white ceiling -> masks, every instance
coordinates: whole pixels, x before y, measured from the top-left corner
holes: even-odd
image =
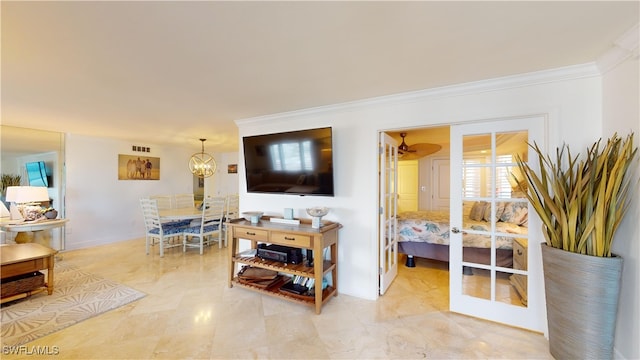
[[[616,39],[638,22],[639,1],[500,2],[363,2],[156,2],[146,1],[102,2],[1,2],[2,59],[2,124],[155,143],[173,143],[200,148],[199,138],[207,138],[206,146],[209,151],[236,151],[238,136],[235,120],[535,71],[592,62],[611,47]]]

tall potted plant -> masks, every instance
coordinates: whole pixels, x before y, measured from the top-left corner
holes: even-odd
[[[585,359],[590,358],[604,359],[612,357],[623,258],[611,253],[611,247],[615,233],[629,205],[629,196],[632,190],[631,174],[637,149],[633,144],[633,134],[628,135],[624,140],[615,133],[601,149],[601,139],[588,148],[584,159],[580,159],[580,155],[572,156],[568,146],[564,145],[556,150],[555,158],[544,154],[537,144],[530,145],[538,157],[539,175],[521,158],[517,158],[517,164],[525,179],[522,189],[541,220],[545,241],[542,245],[542,254],[549,335],[550,353],[557,358]]]

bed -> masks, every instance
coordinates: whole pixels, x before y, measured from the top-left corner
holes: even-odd
[[[449,211],[418,211],[400,213],[398,217],[399,252],[407,255],[407,266],[412,267],[414,263],[413,257],[419,257],[449,262]],[[520,234],[526,234],[528,230],[527,202],[498,202],[496,208],[496,259],[496,266],[513,268],[512,246],[513,238]],[[489,265],[491,253],[491,240],[487,233],[491,226],[491,203],[479,201],[474,203],[464,217],[463,222],[463,229],[470,229],[463,237],[463,261]]]

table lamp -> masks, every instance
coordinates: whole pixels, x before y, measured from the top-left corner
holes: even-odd
[[[25,211],[27,207],[32,206],[38,203],[51,201],[50,200],[46,187],[20,186],[8,186],[6,193],[6,201],[11,203],[10,210],[10,216],[11,220],[19,220],[23,219],[30,220],[36,220],[31,216],[25,216]]]
[[[0,217],[4,218],[5,217],[10,217],[10,213],[8,209],[6,207],[3,201],[0,201]]]

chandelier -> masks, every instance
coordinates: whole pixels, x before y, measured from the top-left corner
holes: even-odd
[[[209,177],[213,175],[217,167],[215,159],[209,154],[204,152],[204,143],[207,139],[199,139],[202,143],[202,150],[200,153],[196,153],[192,155],[189,161],[189,168],[192,174],[200,178],[204,178]]]

